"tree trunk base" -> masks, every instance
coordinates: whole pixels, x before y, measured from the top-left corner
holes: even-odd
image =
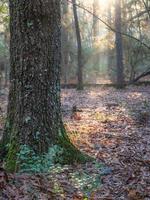
[[[16,172],[17,170],[17,155],[19,151],[19,148],[17,142],[14,140],[13,140],[10,145],[9,150],[6,156],[5,165],[5,169],[9,172]]]
[[[84,89],[83,85],[77,85],[77,90],[80,91],[84,90]]]
[[[62,161],[64,161],[60,164],[67,164],[80,163],[84,163],[90,161],[91,161],[94,159],[88,155],[87,155],[76,148],[71,142],[65,130],[61,130],[58,139],[58,144],[63,150],[63,152],[61,156],[62,156]]]
[[[53,163],[51,164],[60,164],[62,165],[67,164],[82,163],[82,164],[93,160],[95,159],[77,149],[71,142],[64,128],[61,128],[63,129],[59,131],[59,134],[55,144],[53,144],[54,146],[56,145],[60,151],[58,151],[53,159]],[[34,151],[30,147],[29,145],[28,151],[29,149],[29,154],[25,154],[25,152],[22,152],[21,154],[21,146],[18,144],[16,139],[12,139],[10,143],[6,144],[8,145],[8,149],[7,153],[4,158],[5,162],[4,164],[5,168],[8,172],[16,172],[20,170],[20,162],[23,166],[24,164],[27,166],[30,159],[33,163],[34,166],[34,160],[36,157],[37,155],[37,158],[42,158],[45,156],[43,155],[48,155],[48,152],[44,153],[46,154],[39,155],[38,153],[32,154]],[[19,155],[26,157],[25,161],[20,160]],[[29,166],[28,170],[30,168],[30,164]],[[1,145],[1,149],[3,148]],[[43,163],[43,167],[44,169],[44,165]],[[47,160],[43,161],[46,162],[46,161]],[[54,147],[49,147],[52,148]]]

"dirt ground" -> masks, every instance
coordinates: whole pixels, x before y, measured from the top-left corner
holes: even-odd
[[[150,200],[150,86],[132,86],[120,91],[111,87],[87,88],[82,92],[77,91],[74,89],[62,89],[62,112],[65,125],[69,135],[72,141],[77,147],[95,158],[97,162],[106,167],[104,173],[96,171],[93,164],[68,166],[63,171],[58,174],[48,175],[16,175],[8,174],[1,169],[0,177],[2,177],[4,181],[0,181],[0,187],[3,191],[0,199],[39,199],[43,200],[52,199],[76,200],[81,199],[85,200],[89,199],[98,200]],[[82,190],[71,182],[70,173],[83,171],[84,168],[87,174],[101,173],[101,175],[99,179],[100,185],[93,189],[89,195],[85,197]],[[1,111],[0,122],[0,131],[2,132],[6,110],[8,92],[6,89],[0,97],[0,107]],[[61,191],[57,192],[54,191],[54,176],[59,184]],[[32,192],[28,190],[28,185],[32,186]],[[72,112],[73,108],[76,108],[77,112]],[[15,180],[15,184],[12,184],[10,180]],[[39,194],[37,198],[35,197],[35,193]],[[58,193],[54,197],[54,193]],[[20,190],[18,185],[22,188]]]

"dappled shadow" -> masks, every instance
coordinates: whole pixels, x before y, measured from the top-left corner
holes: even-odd
[[[103,193],[102,199],[108,198],[117,199],[129,199],[133,194],[135,199],[143,199],[150,198],[150,192],[147,188],[149,181],[150,174],[149,170],[150,144],[150,128],[149,119],[146,123],[139,123],[138,118],[135,114],[139,114],[134,112],[140,110],[144,102],[150,102],[149,86],[145,87],[139,87],[130,87],[123,90],[118,90],[111,88],[88,89],[80,93],[74,90],[65,90],[62,96],[63,105],[67,106],[71,110],[71,105],[76,105],[83,111],[78,114],[81,116],[80,120],[71,119],[68,112],[68,116],[64,118],[68,128],[72,134],[69,135],[73,141],[79,148],[96,157],[100,161],[108,166],[112,169],[112,174],[103,177],[103,185],[95,194],[95,199],[99,199]]]

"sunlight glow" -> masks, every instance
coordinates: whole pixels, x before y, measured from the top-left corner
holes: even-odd
[[[101,6],[103,10],[104,9],[107,8],[111,3],[112,5],[113,0],[98,0],[99,2],[100,8]],[[95,0],[79,0],[79,2],[82,2],[86,5],[92,5],[94,1]]]
[[[111,2],[111,0],[99,0],[100,5],[104,7],[102,8],[104,8],[108,7]]]

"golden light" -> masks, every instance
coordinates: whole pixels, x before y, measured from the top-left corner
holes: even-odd
[[[101,6],[104,8],[108,7],[111,3],[113,1],[111,0],[99,0],[100,7]]]
[[[105,7],[105,8],[109,6],[114,0],[79,0],[79,2],[81,2],[85,4],[92,5],[94,1],[98,2],[101,7]]]

